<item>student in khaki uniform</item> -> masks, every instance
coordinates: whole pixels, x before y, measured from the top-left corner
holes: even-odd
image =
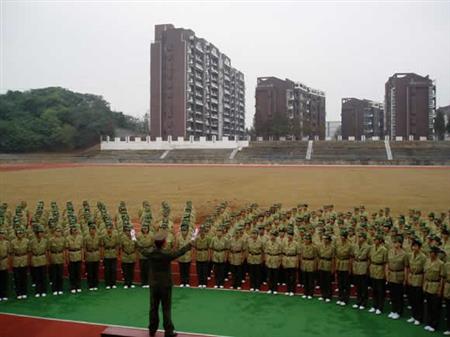
[[[390,294],[392,305],[392,312],[387,316],[395,320],[399,318],[403,312],[403,300],[405,276],[408,268],[408,257],[406,253],[402,248],[403,242],[403,237],[399,235],[393,238],[393,247],[388,251],[387,270],[386,272],[388,285],[390,289]]]
[[[443,281],[443,291],[442,296],[444,300],[446,309],[445,315],[446,321],[446,329],[443,334],[446,335],[450,335],[450,261],[447,261],[444,265],[442,269],[442,276],[441,274]]]
[[[25,237],[25,230],[22,226],[16,227],[16,237],[11,242],[11,250],[13,270],[15,287],[16,294],[18,299],[27,299],[28,283],[27,275],[28,265],[28,259],[29,239]]]
[[[66,245],[68,257],[69,267],[69,281],[70,285],[71,293],[81,292],[81,267],[82,257],[83,239],[79,231],[79,225],[70,225],[70,233],[66,239]]]
[[[424,283],[423,287],[425,303],[424,311],[426,316],[424,321],[425,325],[424,329],[433,333],[438,327],[441,310],[441,298],[442,280],[441,276],[443,273],[443,262],[437,257],[441,250],[435,246],[431,246],[429,258],[426,261],[424,267]]]
[[[99,263],[101,254],[102,242],[101,238],[97,233],[97,229],[95,223],[88,223],[89,230],[89,234],[84,237],[84,244],[83,244],[85,256],[85,265],[87,273],[87,279],[88,287],[90,291],[94,291],[98,290],[98,286],[99,280],[98,276],[99,270]]]
[[[215,281],[216,283],[214,287],[217,288],[224,288],[225,270],[225,263],[227,260],[228,243],[227,240],[223,234],[223,227],[221,224],[216,231],[216,235],[211,239],[210,244],[210,251],[211,259],[213,263],[214,267]]]
[[[258,229],[254,228],[251,233],[251,235],[247,241],[247,261],[249,269],[250,285],[250,291],[259,291],[261,284],[261,269],[263,260],[263,256],[264,246],[258,234]]]
[[[336,270],[338,282],[339,295],[339,299],[336,303],[339,305],[344,306],[348,304],[350,292],[350,275],[352,263],[352,245],[348,238],[348,230],[342,229],[340,233],[341,240],[336,243],[336,253],[335,257],[336,265]]]
[[[294,232],[293,228],[287,228],[287,238],[284,243],[282,247],[282,263],[283,269],[285,273],[287,288],[286,295],[290,296],[294,296],[296,287],[296,271],[298,267],[298,258],[300,254],[300,249],[297,243],[294,239]]]
[[[335,250],[332,244],[332,238],[330,234],[324,234],[322,238],[322,242],[318,248],[318,255],[319,261],[318,265],[319,277],[319,282],[321,294],[320,301],[324,300],[325,302],[330,303],[332,296],[332,276],[334,273],[334,264]]]
[[[136,241],[132,238],[131,233],[132,228],[130,224],[124,224],[123,229],[123,234],[121,238],[120,244],[121,254],[121,261],[122,271],[124,279],[124,289],[135,288],[135,285],[133,284],[134,274],[134,269],[136,258]]]
[[[112,222],[107,221],[106,226],[106,232],[102,239],[103,251],[104,277],[106,289],[116,288],[117,266],[117,260],[118,252],[120,244],[120,238],[117,233],[113,228]]]
[[[304,242],[300,249],[300,267],[302,274],[304,285],[304,294],[302,298],[312,299],[314,294],[314,276],[317,269],[317,265],[318,251],[316,247],[312,242],[311,234],[304,234]]]
[[[210,240],[206,234],[207,228],[203,223],[200,227],[199,234],[193,244],[195,248],[196,252],[195,254],[197,275],[198,277],[199,288],[206,288],[208,275],[209,252],[208,250],[209,244],[209,240]]]
[[[65,243],[65,239],[62,234],[62,228],[59,226],[57,226],[52,237],[48,241],[49,247],[48,247],[50,258],[50,277],[52,284],[52,289],[53,295],[63,295],[63,281],[64,259]]]
[[[424,267],[426,260],[426,255],[421,251],[422,241],[418,238],[413,238],[411,246],[412,251],[409,255],[409,270],[407,279],[408,291],[408,299],[410,300],[412,317],[406,321],[419,326],[423,319],[423,291],[424,271]]]
[[[11,250],[10,243],[6,238],[6,230],[0,228],[0,301],[4,301],[8,300],[9,278],[9,273],[8,271],[9,267],[9,263]]]
[[[277,241],[278,232],[276,229],[272,229],[270,233],[270,239],[266,243],[264,247],[265,264],[267,268],[269,288],[267,292],[269,294],[277,294],[278,286],[279,269],[281,264],[281,257],[282,251],[281,246],[278,240]]]
[[[180,287],[190,287],[190,269],[192,257],[192,250],[189,250],[182,255],[183,256],[178,257],[179,268],[180,272]],[[187,245],[191,241],[191,237],[188,234],[189,230],[189,226],[188,222],[183,222],[181,225],[180,232],[177,236],[176,240],[175,249],[178,250]]]
[[[144,223],[141,228],[141,230],[138,234],[136,239],[137,244],[140,272],[141,284],[142,288],[149,288],[149,280],[148,282],[149,274],[149,259],[142,254],[143,251],[148,249],[153,246],[154,241],[153,240],[153,235],[149,231],[149,223]]]
[[[385,297],[385,285],[386,281],[385,274],[385,266],[387,262],[387,250],[383,243],[384,240],[382,234],[376,234],[374,241],[374,245],[372,245],[369,255],[370,262],[369,269],[369,273],[371,281],[373,302],[373,307],[368,311],[379,316],[382,312],[384,307]]]
[[[242,237],[242,231],[239,226],[238,228],[234,229],[234,232],[229,244],[229,259],[230,267],[233,279],[232,286],[229,287],[240,290],[243,279],[243,263],[246,252],[246,245],[244,240]]]
[[[360,310],[364,310],[367,305],[368,297],[368,278],[369,258],[370,246],[367,242],[367,236],[366,232],[360,232],[358,235],[358,242],[354,245],[353,252],[353,264],[352,268],[353,280],[355,284],[356,288],[357,298],[356,304],[353,305],[353,308],[357,308]]]
[[[47,282],[46,278],[47,272],[47,268],[48,240],[44,236],[44,229],[42,225],[36,225],[36,238],[30,241],[29,250],[31,254],[31,266],[33,270],[35,277],[35,297],[45,297],[47,290]]]

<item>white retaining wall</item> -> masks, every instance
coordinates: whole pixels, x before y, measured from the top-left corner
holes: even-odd
[[[164,141],[159,137],[154,141],[150,140],[150,137],[146,137],[144,141],[140,137],[136,137],[133,142],[131,137],[119,138],[118,137],[111,139],[108,136],[106,141],[102,140],[100,144],[101,150],[161,150],[184,149],[232,149],[242,147],[249,147],[249,141],[228,140],[228,137],[222,137],[222,140],[206,140],[206,137],[200,137],[199,141],[194,141],[194,137],[190,137],[190,140],[185,140],[181,137],[173,141],[169,135],[168,140]]]

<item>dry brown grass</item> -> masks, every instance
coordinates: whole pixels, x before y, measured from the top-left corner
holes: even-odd
[[[370,211],[389,205],[394,213],[405,212],[412,207],[419,208],[425,211],[434,210],[442,211],[450,208],[450,168],[430,168],[320,167],[205,167],[87,167],[10,171],[0,172],[0,200],[13,204],[26,199],[33,210],[36,201],[41,199],[47,202],[55,200],[61,204],[68,200],[74,201],[77,207],[85,199],[90,201],[103,200],[113,212],[120,200],[126,200],[130,211],[135,215],[142,201],[149,200],[153,206],[154,212],[158,211],[161,200],[170,201],[175,214],[179,216],[186,200],[192,200],[198,214],[202,215],[212,211],[213,206],[224,200],[229,200],[235,207],[255,202],[262,206],[268,206],[275,202],[281,202],[284,207],[291,207],[300,202],[308,202],[313,209],[332,202],[338,210],[346,210],[355,205],[364,204]]]

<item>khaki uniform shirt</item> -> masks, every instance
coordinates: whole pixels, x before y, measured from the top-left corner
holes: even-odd
[[[154,242],[153,237],[151,233],[143,234],[145,233],[139,232],[136,238],[137,239],[138,255],[139,259],[146,259],[142,253],[143,250],[148,249],[152,246]]]
[[[48,240],[50,255],[50,263],[53,264],[64,264],[64,258],[65,242],[65,238],[62,236],[58,237],[54,236]]]
[[[450,262],[446,262],[443,266],[441,275],[445,283],[444,282],[443,297],[446,299],[450,299]]]
[[[229,261],[231,265],[236,265],[234,266],[242,265],[244,258],[246,250],[246,246],[245,241],[242,237],[237,238],[233,237],[230,242],[229,245]]]
[[[212,251],[212,262],[217,263],[222,263],[226,262],[226,254],[228,246],[228,244],[227,240],[223,235],[220,239],[218,236],[214,236],[211,240],[210,244],[210,248]]]
[[[441,260],[437,258],[434,262],[429,258],[425,261],[424,270],[424,280],[423,291],[432,294],[439,294],[440,282],[441,276],[443,273],[442,269],[444,264]]]
[[[396,252],[395,248],[391,248],[388,253],[388,266],[387,281],[391,283],[402,284],[405,279],[405,275],[404,271],[408,264],[408,257],[406,252],[402,249]]]
[[[353,262],[352,271],[354,275],[367,275],[368,271],[369,261],[369,255],[371,247],[370,245],[365,242],[361,245],[357,244],[354,245],[353,250]]]
[[[89,262],[98,262],[100,259],[100,248],[102,244],[102,240],[98,234],[94,234],[94,236],[93,236],[89,234],[84,238],[84,244],[86,261]]]
[[[0,270],[8,270],[9,266],[9,255],[11,251],[10,244],[10,242],[6,240],[0,240]]]
[[[255,241],[254,239],[250,237],[247,242],[247,246],[248,252],[247,260],[248,264],[261,264],[263,260],[263,256],[264,246],[262,241],[259,236],[258,236]]]
[[[332,270],[333,259],[335,255],[335,249],[331,243],[329,244],[325,244],[323,243],[318,246],[318,258],[319,256],[318,270],[331,272]]]
[[[132,240],[133,239],[124,234],[121,238],[121,242],[120,242],[122,254],[122,262],[125,263],[134,263],[136,259],[136,242]]]
[[[317,248],[314,244],[310,243],[312,244],[304,244],[302,245],[300,250],[301,260],[301,270],[307,272],[312,272],[316,271],[316,260],[318,256],[318,252]]]
[[[206,234],[204,237],[198,236],[194,244],[194,246],[196,249],[196,253],[195,258],[196,256],[196,261],[201,262],[207,262],[209,259],[209,254],[208,250],[210,245],[210,240]]]
[[[352,244],[348,240],[344,243],[345,242],[338,242],[337,241],[335,251],[336,249],[336,270],[339,271],[350,271],[350,259],[353,253],[352,252]]]
[[[387,261],[387,250],[385,246],[381,245],[377,248],[376,245],[373,245],[370,250],[369,256],[370,258],[370,265],[369,269],[370,277],[374,279],[385,279],[385,265]]]
[[[282,246],[282,264],[283,268],[297,268],[298,264],[298,259],[300,252],[300,248],[295,240],[290,241],[286,240]]]
[[[280,267],[281,263],[281,259],[282,249],[280,244],[277,240],[273,241],[272,240],[268,240],[265,245],[264,247],[265,259],[265,263],[268,268],[270,268],[275,269]]]
[[[24,267],[28,266],[28,259],[29,241],[27,238],[23,238],[20,240],[17,238],[12,240],[11,245],[11,253],[13,257],[13,267]]]
[[[117,258],[118,254],[118,248],[120,244],[120,242],[119,235],[114,231],[113,231],[110,236],[107,232],[102,238],[104,249],[104,258],[108,258],[110,259]]]
[[[47,239],[43,238],[39,240],[38,239],[32,240],[30,243],[31,261],[31,265],[32,267],[36,267],[45,266],[47,263],[47,255],[48,243]]]
[[[180,249],[185,246],[191,241],[191,238],[188,233],[185,238],[180,232],[177,236],[176,245],[177,249]],[[192,258],[192,250],[188,250],[185,254],[178,258],[178,261],[184,263],[186,263],[191,262]]]
[[[408,283],[410,286],[417,287],[421,287],[423,286],[424,276],[424,266],[426,261],[426,257],[424,253],[420,252],[416,255],[413,254],[415,253],[410,253],[409,256],[409,261],[408,263],[410,268],[409,272]]]
[[[77,262],[82,260],[81,251],[83,244],[83,239],[81,235],[79,234],[75,234],[77,235],[69,235],[66,239],[66,248],[68,249],[69,257],[69,261],[72,262]]]

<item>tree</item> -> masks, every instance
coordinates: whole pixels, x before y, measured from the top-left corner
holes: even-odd
[[[438,140],[443,140],[445,136],[445,133],[446,129],[444,116],[442,111],[438,110],[434,121],[434,127]]]
[[[0,96],[0,152],[7,152],[48,151],[68,150],[88,147],[98,142],[101,135],[114,136],[114,129],[120,125],[134,131],[143,130],[143,123],[137,118],[125,115],[120,112],[111,111],[110,106],[101,96],[77,93],[60,87],[52,87],[21,92],[17,91],[9,91],[5,94]]]

